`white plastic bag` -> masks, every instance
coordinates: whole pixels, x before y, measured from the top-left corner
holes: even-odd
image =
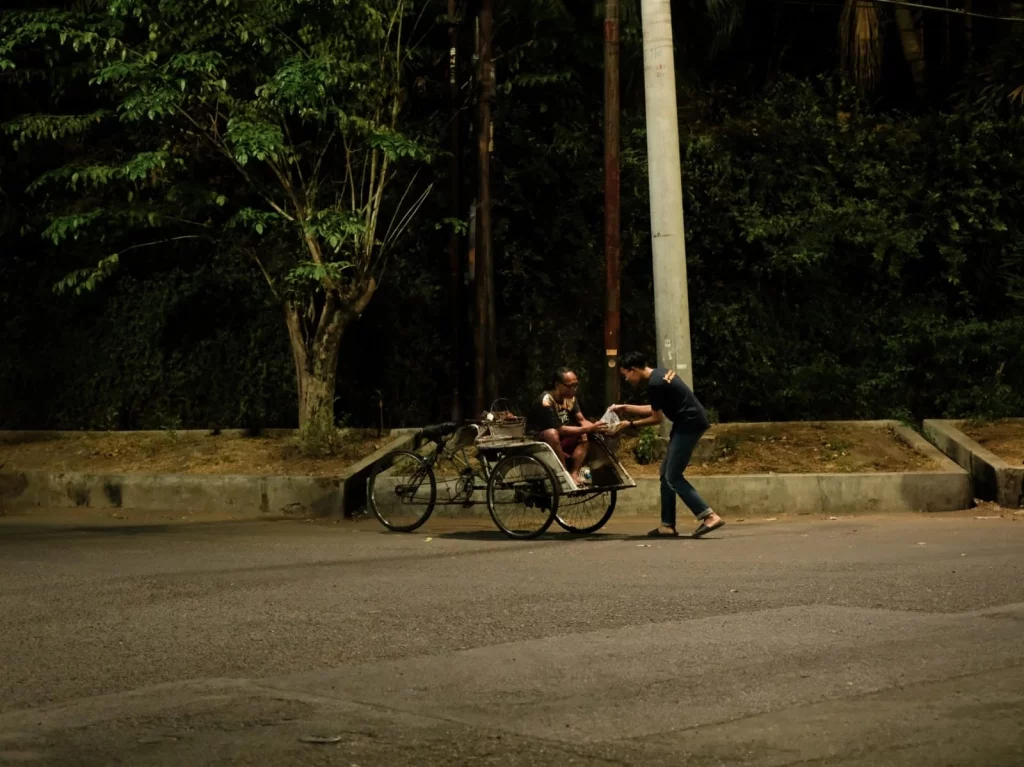
[[[609,426],[608,434],[614,434],[624,425],[618,415],[609,408],[598,421],[606,424]]]

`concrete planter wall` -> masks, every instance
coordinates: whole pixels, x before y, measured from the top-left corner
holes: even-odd
[[[1024,508],[1024,466],[1013,466],[976,442],[960,430],[963,420],[925,420],[923,426],[925,433],[945,454],[971,474],[974,482],[975,494],[980,500],[993,501],[1006,508]]]
[[[33,507],[156,510],[201,510],[231,512],[256,517],[349,515],[365,503],[366,481],[373,463],[387,452],[414,444],[416,430],[394,430],[389,444],[332,477],[171,474],[103,474],[33,471],[0,471],[0,511],[24,511]],[[46,434],[51,437],[58,433],[20,432],[0,432],[0,442]],[[294,432],[278,429],[272,436],[285,436]],[[244,436],[244,431],[221,432],[230,436]],[[209,434],[203,431],[188,434]]]
[[[838,422],[858,428],[891,428],[918,452],[934,461],[936,469],[925,471],[886,473],[842,473],[727,475],[694,476],[689,479],[706,500],[718,511],[731,517],[776,516],[782,514],[826,514],[923,511],[934,512],[971,508],[973,499],[970,475],[913,430],[895,421]],[[640,477],[636,488],[618,492],[616,517],[647,516],[657,520],[660,507],[660,484],[658,479]],[[437,506],[433,515],[444,518],[475,517],[487,514],[483,492],[474,496],[477,506]],[[702,441],[694,460],[704,460],[712,454],[716,435],[708,433]],[[742,428],[766,425],[737,423],[718,426],[719,434]],[[681,521],[689,513],[677,499],[677,508]]]
[[[253,517],[349,515],[365,506],[366,484],[373,463],[391,450],[415,445],[417,429],[392,431],[393,441],[335,477],[187,475],[99,474],[0,471],[0,509],[21,510],[42,507],[122,508],[144,510],[226,510]],[[716,510],[728,515],[829,514],[882,511],[940,511],[970,508],[973,499],[971,475],[912,430],[893,421],[845,422],[863,428],[894,428],[912,447],[936,461],[936,470],[899,473],[723,475],[693,477],[693,484]],[[639,477],[636,489],[619,492],[616,515],[657,516],[659,507],[659,480]],[[437,507],[438,516],[474,516],[488,513],[482,504],[471,508]],[[724,431],[758,424],[731,424],[721,427]],[[0,433],[0,441],[12,438],[9,433]]]

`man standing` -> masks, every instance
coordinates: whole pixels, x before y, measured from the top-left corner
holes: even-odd
[[[576,399],[579,386],[578,378],[572,370],[562,367],[555,372],[550,389],[544,392],[533,404],[527,413],[527,430],[539,440],[548,443],[565,466],[572,471],[572,478],[577,487],[583,482],[580,474],[589,450],[588,433],[604,433],[609,429],[604,422],[592,423],[585,418]]]
[[[651,368],[644,354],[633,352],[620,357],[620,371],[627,382],[636,387],[643,381],[648,381],[650,405],[613,405],[612,411],[627,418],[626,427],[661,424],[663,416],[673,422],[668,448],[660,469],[661,495],[661,526],[649,532],[649,536],[677,536],[676,523],[676,496],[677,494],[700,522],[692,537],[698,538],[723,526],[725,522],[710,508],[683,475],[701,435],[711,426],[707,413],[690,388],[672,370]]]

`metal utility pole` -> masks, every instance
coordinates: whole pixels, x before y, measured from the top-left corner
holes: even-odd
[[[491,147],[491,108],[495,96],[492,45],[493,0],[480,0],[478,21],[479,27],[479,92],[477,136],[478,148],[478,188],[476,266],[476,375],[475,408],[477,415],[488,407],[495,396],[497,370],[496,349],[496,329],[494,325],[494,297],[491,228],[491,209],[489,164]]]
[[[620,380],[618,370],[621,295],[620,284],[620,110],[619,87],[619,0],[605,0],[604,53],[605,119],[605,136],[604,159],[606,292],[605,335],[606,362],[605,375],[605,395],[607,404],[618,403],[620,393]]]
[[[680,158],[670,0],[641,0],[647,135],[657,350],[659,365],[676,371],[692,389],[693,384]]]
[[[461,217],[460,198],[460,133],[458,67],[458,26],[456,0],[448,0],[449,54],[449,109],[451,154],[450,175],[450,214],[453,219]],[[450,292],[450,325],[453,366],[453,383],[451,416],[454,421],[462,420],[461,383],[463,371],[462,324],[461,308],[463,304],[462,276],[460,252],[460,236],[453,227],[449,240],[449,258],[451,275]]]

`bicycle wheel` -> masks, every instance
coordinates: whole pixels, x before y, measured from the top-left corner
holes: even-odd
[[[615,508],[618,493],[614,490],[598,491],[581,495],[566,496],[561,499],[555,520],[562,528],[571,533],[582,534],[594,533],[603,527],[611,517]]]
[[[509,537],[519,539],[531,539],[543,534],[550,526],[557,512],[560,490],[555,476],[549,467],[533,456],[520,454],[506,456],[499,461],[490,475],[487,488],[487,500],[489,512],[496,525]]]
[[[436,500],[436,483],[433,470],[427,461],[416,453],[406,450],[396,450],[381,458],[374,466],[368,485],[368,504],[375,515],[384,526],[391,530],[399,532],[412,532],[425,523],[432,513]]]

